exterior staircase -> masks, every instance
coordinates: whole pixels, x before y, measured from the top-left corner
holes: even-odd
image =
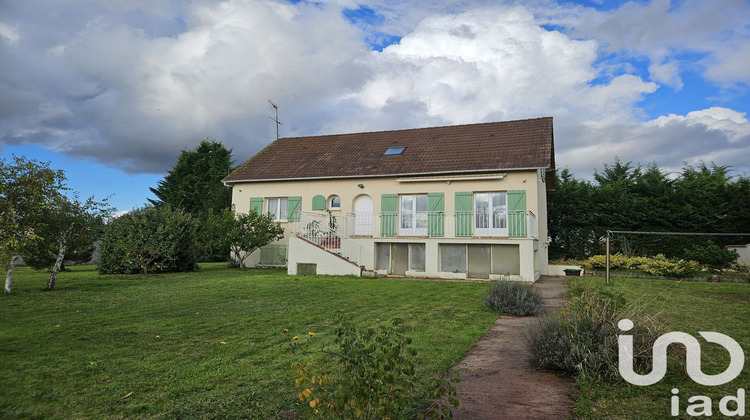
[[[296,274],[297,269],[296,264],[315,265],[317,274],[349,274],[361,276],[365,268],[362,264],[362,253],[363,245],[330,227],[332,223],[328,223],[325,219],[331,216],[325,215],[296,212],[297,220],[293,227],[293,237],[290,241],[288,274]],[[334,259],[323,257],[324,253],[337,258],[338,264]],[[342,268],[341,263],[347,265]]]

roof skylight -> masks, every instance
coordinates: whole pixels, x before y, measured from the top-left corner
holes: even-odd
[[[385,151],[384,156],[395,155],[402,155],[406,147],[402,146],[393,146],[395,147],[390,147]]]

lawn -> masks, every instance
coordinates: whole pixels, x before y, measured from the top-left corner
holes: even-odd
[[[483,307],[482,296],[489,286],[485,284],[328,277],[289,277],[281,270],[235,270],[211,263],[195,273],[140,276],[98,275],[94,267],[84,266],[59,274],[57,292],[43,292],[47,274],[20,266],[14,274],[14,295],[0,296],[0,418],[287,418],[295,412],[308,416],[310,408],[299,405],[292,362],[300,359],[286,352],[283,328],[302,336],[311,331],[324,341],[332,329],[336,310],[342,310],[362,326],[375,325],[397,316],[404,319],[417,351],[420,377],[437,378],[458,362],[498,317]],[[427,393],[431,380],[420,383],[420,392]]]
[[[575,411],[578,416],[594,419],[677,418],[670,415],[670,400],[673,387],[678,389],[680,418],[689,418],[686,413],[689,398],[698,395],[707,396],[712,399],[713,415],[720,418],[719,402],[722,397],[729,395],[737,396],[738,388],[747,389],[750,382],[750,362],[746,362],[750,354],[750,283],[715,283],[629,278],[613,278],[610,285],[604,285],[604,279],[594,277],[575,280],[579,285],[598,285],[617,294],[624,296],[627,302],[642,307],[646,313],[658,316],[665,324],[668,331],[683,331],[696,337],[701,344],[703,373],[717,374],[725,370],[729,361],[728,352],[718,345],[708,343],[698,335],[698,331],[714,331],[728,335],[738,342],[744,350],[746,358],[745,368],[740,376],[727,384],[714,387],[703,386],[693,382],[678,364],[671,363],[666,377],[655,385],[643,387],[630,385],[622,380],[614,384],[579,381],[580,392],[575,396],[577,400]],[[675,351],[676,359],[684,360],[684,350]],[[728,408],[736,408],[733,402]]]

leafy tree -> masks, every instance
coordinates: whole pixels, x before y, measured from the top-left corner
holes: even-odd
[[[199,223],[187,212],[169,205],[158,207],[147,207],[130,212],[110,222],[103,237],[100,247],[99,270],[100,274],[145,274],[167,272],[191,271],[197,269],[196,252],[196,231]]]
[[[230,209],[223,212],[221,217],[214,220],[214,228],[219,236],[226,241],[222,246],[228,246],[232,254],[232,264],[244,268],[245,259],[256,250],[284,237],[284,229],[279,223],[274,221],[273,214],[259,214],[255,209],[245,214],[236,214]]]
[[[59,197],[65,178],[62,171],[56,171],[50,168],[48,163],[43,163],[36,160],[14,156],[10,161],[0,160],[0,261],[7,262],[5,288],[5,293],[11,293],[11,285],[15,258],[23,253],[24,249],[44,239],[39,233],[45,225],[45,221],[39,217],[46,207],[52,204]]]
[[[195,149],[182,151],[176,164],[164,179],[158,183],[158,187],[149,189],[158,198],[155,200],[149,199],[150,203],[157,207],[167,204],[190,213],[201,223],[198,231],[202,233],[199,243],[198,258],[202,261],[226,261],[230,253],[228,247],[217,247],[216,240],[207,235],[213,223],[210,219],[231,206],[231,190],[223,185],[221,180],[232,171],[232,162],[231,151],[222,144],[213,140],[205,139]]]
[[[231,206],[231,190],[223,185],[220,181],[232,171],[232,162],[231,151],[222,144],[213,140],[205,139],[195,149],[182,151],[175,166],[168,173],[164,180],[158,182],[158,187],[149,189],[158,198],[155,200],[149,199],[150,203],[157,207],[167,204],[190,213],[197,217],[206,214],[210,209],[217,213]]]
[[[70,198],[60,195],[52,205],[44,209],[40,215],[46,222],[41,233],[45,240],[36,242],[33,246],[27,247],[23,255],[25,262],[34,268],[39,269],[53,267],[46,287],[49,291],[54,289],[58,272],[64,269],[64,261],[86,262],[90,261],[95,248],[95,241],[100,237],[103,230],[105,218],[112,210],[107,204],[107,200],[97,201],[92,197],[82,202],[78,197]]]

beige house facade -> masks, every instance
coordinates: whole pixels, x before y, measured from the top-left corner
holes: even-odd
[[[353,275],[373,274],[431,278],[474,278],[534,281],[547,272],[548,259],[547,222],[547,192],[554,189],[554,152],[551,117],[541,119],[331,136],[279,139],[249,160],[223,181],[232,188],[232,201],[236,212],[258,211],[272,214],[286,230],[282,240],[251,255],[247,260],[249,265],[263,265],[268,258],[286,266],[289,274],[307,273]]]

